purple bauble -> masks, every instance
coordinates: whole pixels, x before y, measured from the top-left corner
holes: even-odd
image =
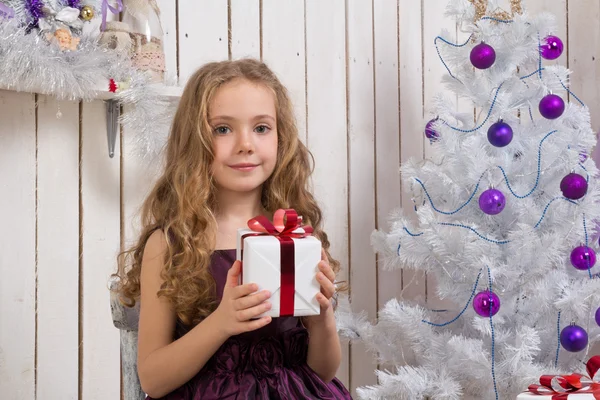
[[[585,349],[588,343],[588,335],[586,331],[582,327],[573,324],[566,327],[561,331],[560,338],[560,343],[564,349],[570,352],[577,352],[581,351]]]
[[[470,60],[474,67],[480,69],[486,69],[490,67],[494,64],[496,58],[496,54],[494,49],[489,45],[482,42],[474,47],[471,51],[470,56]]]
[[[583,163],[588,159],[588,155],[584,152],[581,152],[579,155],[579,159],[581,163]]]
[[[433,129],[433,127],[434,123],[438,120],[436,119],[438,118],[430,120],[426,125],[425,132],[426,137],[431,140],[435,140],[439,137],[439,133]]]
[[[545,38],[541,46],[541,56],[545,59],[550,60],[554,60],[561,56],[564,47],[562,42],[560,38],[555,36],[551,35]]]
[[[487,134],[488,139],[490,143],[494,146],[499,147],[503,147],[507,145],[512,141],[513,135],[513,131],[511,127],[507,124],[500,120],[489,127]]]
[[[492,291],[487,290],[478,293],[473,300],[473,305],[475,312],[479,315],[483,317],[489,317],[495,315],[499,311],[500,307],[500,300],[498,296]]]
[[[500,213],[504,208],[506,203],[504,194],[498,190],[494,189],[488,189],[481,194],[479,198],[479,205],[481,210],[485,213],[489,215],[496,215]]]
[[[575,268],[579,270],[587,270],[591,268],[595,265],[596,260],[596,256],[595,252],[592,248],[584,246],[579,246],[572,250],[570,257],[570,261]]]
[[[600,326],[600,307],[596,310],[595,314],[595,318],[596,324]]]
[[[565,105],[564,101],[559,95],[549,94],[542,98],[539,104],[539,109],[540,113],[544,118],[549,119],[555,119],[560,117],[563,113],[565,109]]]
[[[574,173],[570,173],[562,179],[560,184],[560,188],[564,196],[565,197],[572,200],[577,200],[583,197],[587,193],[588,185],[586,179],[582,176],[578,174]]]

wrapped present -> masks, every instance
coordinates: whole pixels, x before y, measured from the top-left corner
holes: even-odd
[[[263,216],[258,216],[248,221],[248,229],[239,229],[237,241],[237,259],[242,261],[241,284],[256,283],[260,290],[270,290],[272,307],[269,311],[259,316],[269,316],[274,317],[319,315],[320,307],[316,297],[320,290],[320,286],[316,279],[318,264],[321,259],[321,242],[311,235],[312,227],[300,225],[302,220],[293,209],[281,209],[274,212],[273,223]]]
[[[593,394],[585,393],[587,394],[580,393],[552,395],[553,394],[542,395],[538,395],[530,392],[526,392],[521,394],[517,398],[517,400],[545,400],[543,399],[551,400],[555,399],[568,400],[595,400],[597,399]]]
[[[516,400],[531,400],[540,399],[563,400],[600,400],[600,382],[595,380],[595,376],[600,367],[600,356],[594,356],[586,362],[587,376],[576,373],[565,375],[544,375],[540,377],[540,383],[530,385],[527,392],[520,394]]]

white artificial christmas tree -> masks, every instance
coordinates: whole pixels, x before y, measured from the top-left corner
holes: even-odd
[[[457,306],[446,310],[429,310],[424,305],[393,299],[381,308],[377,324],[373,325],[362,315],[349,312],[342,305],[337,314],[340,334],[364,342],[378,355],[380,363],[396,367],[377,370],[378,384],[357,389],[360,399],[514,399],[544,374],[584,372],[590,349],[600,334],[594,315],[600,304],[600,280],[595,276],[600,269],[594,259],[598,246],[593,226],[600,216],[597,168],[588,156],[596,142],[587,107],[568,88],[569,69],[548,62],[562,53],[560,38],[555,37],[554,17],[550,14],[529,15],[519,1],[512,1],[513,13],[496,14],[497,3],[477,0],[450,0],[445,15],[456,20],[461,31],[471,36],[465,43],[451,43],[449,32],[442,32],[434,43],[448,72],[443,79],[447,91],[471,101],[476,113],[457,114],[454,96],[438,96],[432,106],[434,111],[425,133],[431,140],[432,154],[429,160],[409,160],[400,167],[405,188],[411,188],[417,217],[411,218],[412,210],[400,210],[392,216],[390,230],[373,232],[372,241],[384,268],[414,269],[437,277],[437,296]]]

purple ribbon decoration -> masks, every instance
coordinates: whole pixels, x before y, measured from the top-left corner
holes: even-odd
[[[105,31],[106,27],[107,17],[107,12],[109,9],[112,13],[116,14],[120,13],[123,9],[123,5],[122,0],[116,0],[117,5],[114,7],[109,4],[109,0],[102,0],[102,5],[101,9],[102,15],[102,20],[101,31]]]
[[[0,15],[9,19],[14,17],[14,10],[11,8],[2,3],[0,3]]]

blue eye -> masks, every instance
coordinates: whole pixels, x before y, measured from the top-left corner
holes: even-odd
[[[270,127],[266,125],[260,125],[255,128],[255,130],[256,132],[261,134],[268,133],[266,132],[270,131]]]
[[[219,135],[224,135],[228,133],[229,132],[229,128],[225,126],[219,126],[214,129],[214,132]]]

